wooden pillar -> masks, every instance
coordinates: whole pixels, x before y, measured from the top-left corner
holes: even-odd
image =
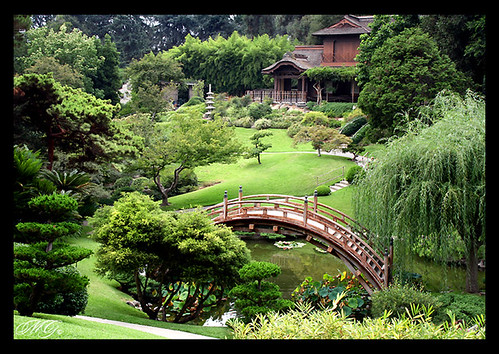
[[[388,283],[391,283],[392,279],[393,261],[394,253],[393,242],[393,238],[394,237],[390,238],[389,255],[389,266]]]
[[[227,217],[228,200],[227,190],[224,193],[223,210],[223,215],[224,221]]]
[[[318,197],[318,193],[316,189],[314,192],[314,213],[317,213],[317,209]]]
[[[308,196],[305,196],[304,204],[303,217],[303,222],[304,226],[306,226],[308,217]]]
[[[354,88],[355,82],[354,84],[354,79],[352,79],[351,82],[351,101],[353,104],[354,100]]]
[[[384,270],[384,277],[383,275],[384,281],[384,287],[388,287],[389,283],[389,256],[388,249],[385,248],[384,259],[384,267],[383,272]]]

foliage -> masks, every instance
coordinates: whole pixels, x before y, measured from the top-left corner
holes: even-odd
[[[28,203],[31,198],[43,193],[51,193],[55,191],[55,187],[49,182],[39,178],[39,172],[43,163],[39,156],[39,151],[34,152],[25,146],[22,147],[15,145],[13,155],[13,196],[14,214],[13,220],[18,221],[26,217],[30,214],[28,207]]]
[[[327,185],[320,185],[316,187],[317,195],[320,196],[326,196],[331,194],[331,190],[329,186]]]
[[[457,321],[465,321],[466,323],[470,323],[478,316],[485,316],[486,312],[485,303],[485,297],[480,295],[474,294],[445,293],[437,296],[437,300],[441,304],[440,308],[436,310],[434,317],[434,322],[439,323],[444,322],[447,318],[448,311],[452,311]]]
[[[242,151],[242,147],[235,138],[233,130],[217,119],[206,122],[197,114],[178,112],[172,114],[164,125],[155,130],[142,154],[142,158],[137,161],[137,167],[144,169],[149,177],[152,177],[162,196],[162,206],[168,205],[168,196],[178,183],[180,173],[183,169],[207,165],[217,162],[222,163],[228,163],[234,161]],[[161,180],[160,173],[170,164],[173,168],[173,181],[169,186],[165,186]],[[186,107],[190,109],[196,106]]]
[[[112,105],[106,100],[101,100],[83,91],[66,86],[62,86],[54,80],[51,74],[42,75],[32,74],[27,74],[14,79],[14,136],[15,142],[24,142],[31,147],[37,141],[46,147],[49,163],[48,169],[51,169],[54,161],[54,151],[55,147],[68,154],[69,161],[72,166],[80,165],[80,170],[85,162],[90,163],[105,159],[137,153],[137,143],[127,132],[119,129],[112,120],[113,115],[118,111],[120,105]],[[32,139],[33,135],[39,137],[37,140]]]
[[[356,58],[358,71],[358,74],[356,79],[361,90],[369,81],[370,72],[372,68],[372,58],[376,50],[381,47],[387,40],[400,34],[404,29],[416,26],[419,22],[418,15],[374,15],[373,21],[369,26],[372,31],[368,34],[361,34],[360,36],[361,42],[359,48],[359,53]]]
[[[75,88],[81,87],[88,93],[102,99],[111,99],[114,105],[119,102],[117,91],[121,86],[118,69],[119,62],[117,50],[109,35],[101,36],[104,43],[96,37],[89,37],[79,29],[75,28],[71,32],[64,23],[57,31],[47,27],[40,27],[26,31],[26,54],[15,58],[25,72],[43,74],[54,71],[54,76],[64,84],[68,84]]]
[[[435,42],[419,28],[410,28],[403,31],[397,36],[387,39],[384,44],[376,49],[371,58],[368,81],[364,86],[359,96],[358,102],[359,106],[369,117],[372,128],[377,129],[395,129],[401,122],[399,112],[410,112],[409,110],[429,103],[440,90],[447,89],[462,93],[465,88],[465,80],[463,74],[457,71],[453,62],[445,55],[441,54]]]
[[[249,104],[248,107],[248,113],[250,117],[251,117],[255,120],[257,120],[272,112],[272,109],[269,104],[253,102],[253,103]]]
[[[69,193],[73,192],[77,194],[85,193],[85,190],[91,186],[90,177],[88,174],[74,170],[68,173],[64,171],[60,173],[56,171],[43,170],[39,173],[42,177],[54,184],[58,191],[62,193]]]
[[[320,105],[312,104],[310,108],[314,111],[322,112],[331,118],[334,117],[341,117],[348,112],[351,112],[354,105],[356,105],[355,103],[343,102],[327,102],[323,101]],[[308,101],[307,104],[308,106]]]
[[[28,204],[33,222],[21,222],[15,225],[20,234],[15,234],[14,241],[14,305],[21,315],[31,316],[36,309],[43,296],[64,293],[73,293],[83,291],[88,283],[88,278],[73,272],[65,272],[60,269],[88,257],[92,254],[91,250],[69,245],[61,241],[64,237],[73,235],[80,229],[79,225],[69,221],[73,218],[78,205],[77,201],[66,195],[53,194],[37,196],[31,199]]]
[[[466,339],[485,339],[485,321],[483,317],[477,317],[471,323],[459,324],[454,320],[437,326],[431,322],[432,309],[429,309],[413,306],[404,318],[389,318],[388,313],[384,316],[372,319],[367,317],[361,322],[340,316],[333,305],[332,309],[322,310],[314,309],[311,304],[304,303],[298,305],[293,309],[284,314],[273,312],[258,315],[251,322],[246,324],[239,320],[230,320],[226,323],[234,330],[234,339]],[[339,302],[342,297],[341,293],[335,301]]]
[[[363,170],[361,166],[355,165],[357,166],[353,166],[348,169],[345,175],[345,179],[351,184],[354,183],[356,175],[357,176]]]
[[[74,316],[80,313],[83,313],[88,302],[88,293],[86,287],[78,291],[66,292],[42,296],[40,302],[39,302],[35,311],[45,313],[59,314],[69,316]],[[67,266],[59,269],[60,272],[81,275],[77,268],[74,266]]]
[[[340,132],[345,135],[350,137],[352,136],[361,128],[367,123],[367,120],[365,116],[358,116],[343,126],[343,127]]]
[[[312,277],[308,277],[292,292],[292,297],[295,302],[300,303],[308,302],[318,309],[323,308],[334,307],[336,311],[342,312],[342,316],[355,318],[359,320],[363,319],[368,313],[370,305],[370,299],[366,291],[355,276],[348,275],[344,272],[334,277],[324,273],[322,281],[313,281]],[[340,295],[343,295],[339,301],[336,301]]]
[[[301,127],[297,134],[293,137],[294,145],[301,143],[311,142],[314,149],[317,149],[318,155],[320,158],[321,154],[321,149],[328,150],[328,151],[337,148],[341,145],[350,143],[351,139],[343,134],[339,133],[337,129],[320,126],[310,126],[312,127],[305,126]]]
[[[329,120],[327,116],[322,112],[312,112],[314,111],[305,113],[303,118],[300,124],[306,126],[312,126],[316,125],[325,126],[327,127],[329,124]]]
[[[397,281],[391,283],[388,288],[376,291],[371,295],[372,303],[371,313],[373,317],[378,317],[387,316],[386,313],[389,312],[391,317],[400,317],[406,314],[406,309],[410,309],[411,304],[414,305],[423,305],[428,308],[431,306],[436,312],[440,308],[441,304],[434,296],[429,293],[408,284],[404,285]]]
[[[111,207],[107,206],[97,211],[90,222],[94,229],[94,238],[102,244],[98,252],[97,270],[100,274],[123,280],[132,276],[136,290],[135,294],[144,312],[152,319],[157,318],[159,311],[164,310],[162,320],[166,320],[166,311],[175,313],[174,322],[185,322],[196,318],[205,306],[211,306],[213,302],[213,294],[219,302],[223,294],[223,289],[232,286],[238,277],[237,270],[249,260],[249,253],[244,244],[226,227],[213,225],[203,213],[198,211],[181,213],[165,212],[150,197],[135,192],[126,194]]]
[[[291,301],[282,299],[282,294],[279,290],[279,286],[273,283],[263,280],[278,275],[282,272],[279,266],[268,262],[259,262],[253,261],[245,265],[238,271],[241,279],[244,283],[236,286],[229,291],[229,296],[236,299],[235,304],[236,308],[241,312],[245,321],[250,321],[251,318],[258,314],[262,314],[274,310],[278,311],[285,310],[292,305]]]
[[[211,37],[204,41],[189,34],[185,37],[185,41],[182,45],[176,46],[168,51],[168,55],[182,63],[182,69],[186,77],[203,80],[207,83],[211,83],[214,92],[226,92],[231,95],[242,95],[245,90],[264,87],[265,85],[264,78],[261,74],[261,70],[280,59],[284,53],[294,48],[286,36],[277,36],[273,39],[266,34],[251,38],[241,35],[235,30],[227,39],[221,36]]]
[[[409,125],[406,135],[391,142],[383,154],[379,154],[375,163],[369,165],[354,194],[353,200],[355,212],[360,222],[379,236],[376,241],[382,247],[387,247],[389,237],[396,235],[395,252],[401,252],[407,246],[417,243],[421,235],[432,236],[443,254],[451,255],[453,250],[448,247],[454,244],[453,232],[457,232],[465,244],[467,267],[466,288],[468,292],[478,292],[477,271],[477,250],[485,241],[485,102],[469,91],[464,100],[455,95],[441,93],[435,100],[434,104],[422,110],[421,118]],[[396,259],[404,258],[401,253]]]

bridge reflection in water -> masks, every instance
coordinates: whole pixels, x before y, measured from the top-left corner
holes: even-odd
[[[343,213],[317,201],[317,193],[315,193],[311,202],[305,197],[298,197],[286,195],[266,194],[244,196],[240,186],[238,198],[229,200],[226,191],[222,202],[207,208],[208,215],[215,224],[225,224],[238,231],[267,232],[282,234],[299,234],[304,236],[307,241],[341,259],[352,273],[356,275],[363,286],[370,294],[375,290],[388,286],[390,280],[393,261],[393,246],[391,241],[389,247],[382,254],[369,239],[373,237],[370,232],[356,221]],[[360,277],[363,273],[364,279]]]

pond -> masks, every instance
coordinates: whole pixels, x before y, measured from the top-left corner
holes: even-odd
[[[282,249],[273,245],[277,241],[265,239],[245,240],[253,260],[271,262],[281,267],[281,275],[269,280],[279,285],[284,298],[290,299],[293,291],[307,276],[311,276],[314,280],[321,280],[323,275],[327,273],[333,276],[348,269],[341,260],[331,255],[318,252],[315,246],[302,239],[296,241],[304,243],[303,247],[288,249]],[[464,291],[465,285],[465,269],[461,267],[446,267],[419,258],[415,258],[405,264],[405,268],[422,276],[426,290],[434,292],[453,290]],[[209,326],[222,326],[226,320],[237,316],[232,303],[226,302],[220,306],[202,314],[199,319],[192,322],[194,324]],[[485,272],[479,272],[479,285],[484,286]]]

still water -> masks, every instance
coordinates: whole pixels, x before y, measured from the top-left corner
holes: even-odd
[[[340,272],[349,271],[341,260],[329,254],[320,253],[315,250],[315,246],[302,239],[296,241],[305,243],[304,247],[284,250],[274,246],[274,241],[262,239],[260,240],[246,240],[247,247],[251,252],[252,259],[258,261],[265,261],[275,263],[281,267],[281,274],[269,280],[279,285],[284,298],[289,299],[292,292],[306,277],[310,276],[315,280],[321,280],[325,273],[335,276]],[[426,290],[434,292],[447,291],[464,291],[465,285],[465,269],[461,267],[447,267],[417,258],[413,258],[404,264],[404,269],[421,275]],[[207,326],[219,326],[224,324],[226,320],[238,316],[230,302],[226,302],[221,306],[203,314],[200,319],[193,321],[193,324],[203,324]],[[485,286],[485,272],[479,272],[479,284],[483,289]]]

